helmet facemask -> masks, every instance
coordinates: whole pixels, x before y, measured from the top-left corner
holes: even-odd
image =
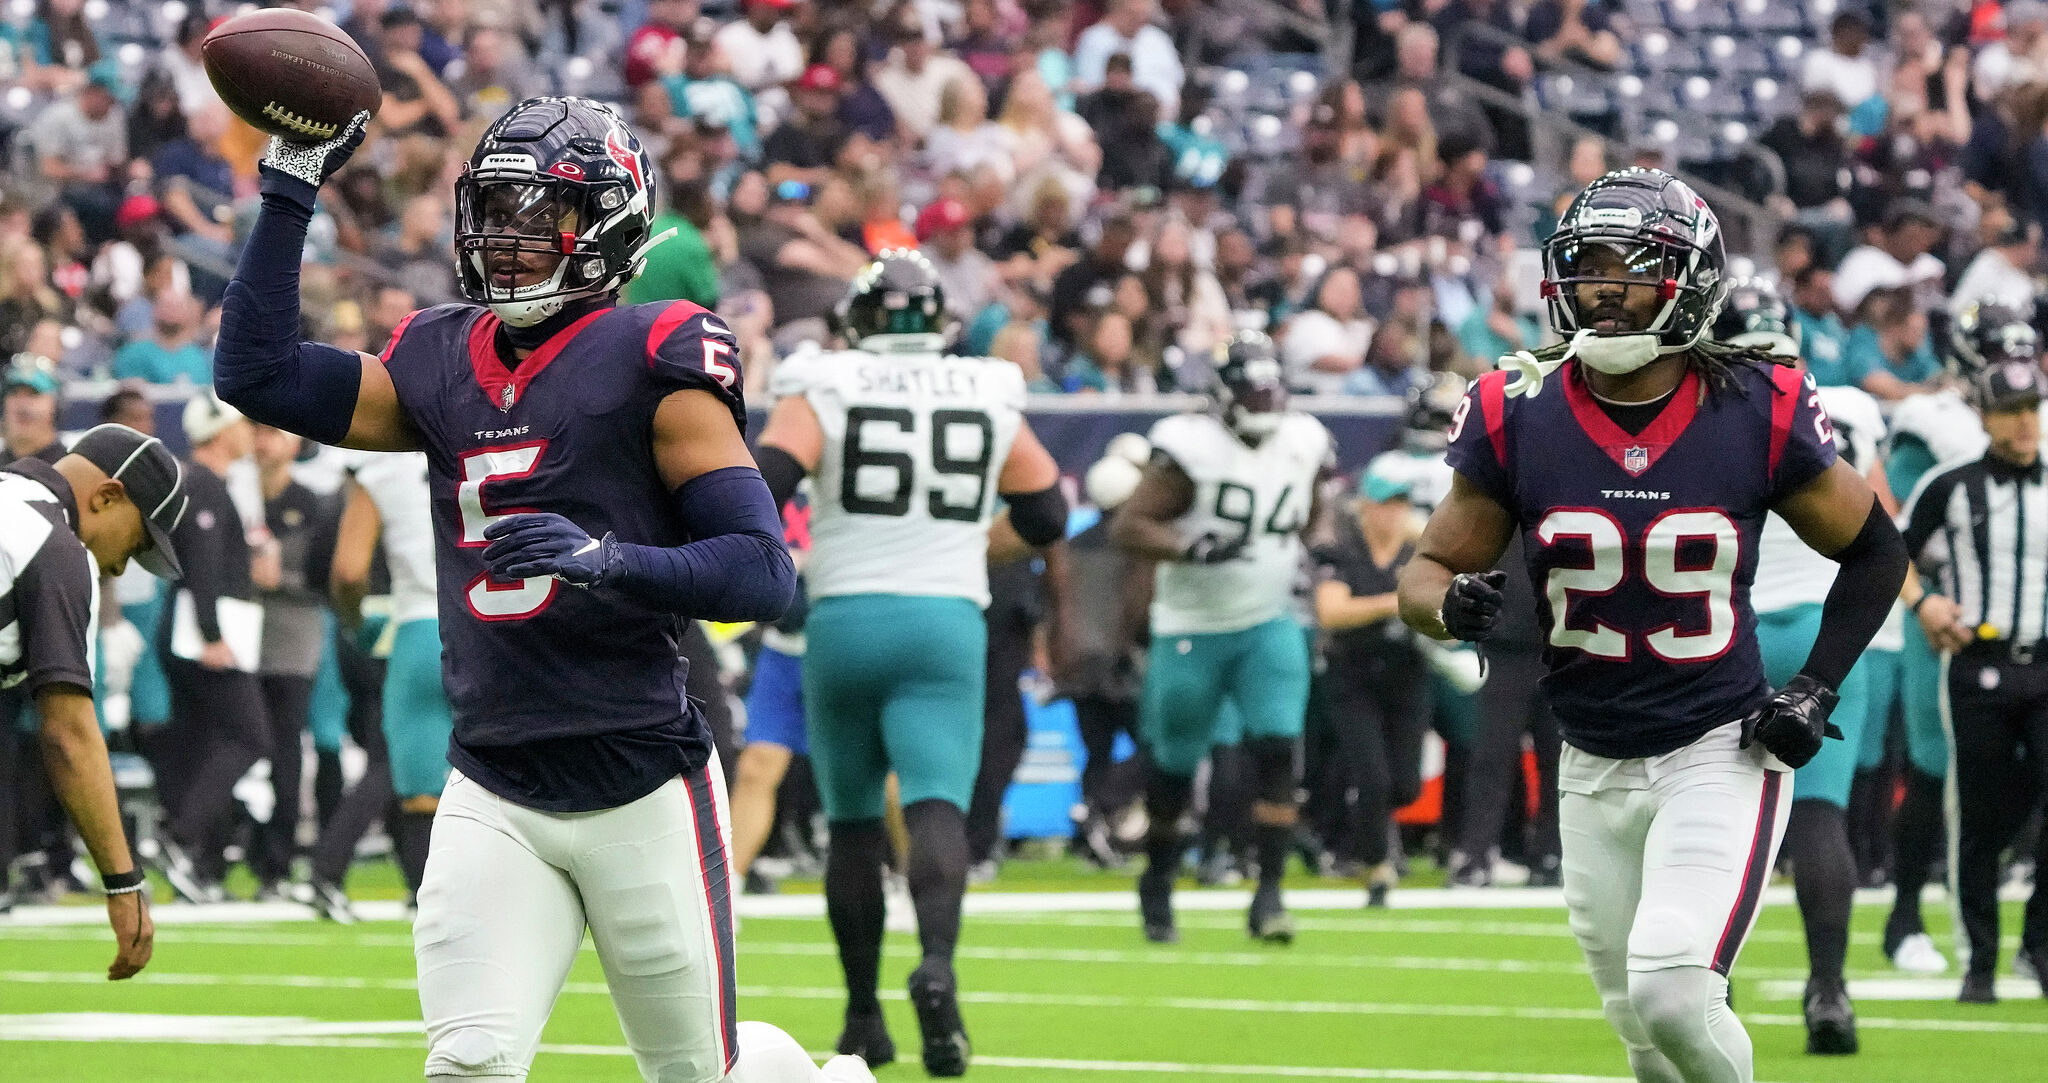
[[[1285,416],[1287,393],[1282,366],[1277,359],[1270,357],[1253,357],[1234,364],[1235,372],[1226,372],[1219,381],[1220,400],[1226,424],[1241,438],[1254,443],[1276,432]]]
[[[457,180],[457,245],[459,274],[466,297],[487,304],[504,322],[521,328],[542,322],[572,300],[603,294],[619,288],[630,275],[617,273],[598,252],[589,232],[603,214],[620,212],[628,200],[620,185],[594,186],[568,179],[524,173],[500,178],[472,171]],[[539,281],[519,286],[512,280],[517,271],[547,266],[552,261],[552,273]]]
[[[1569,336],[1589,329],[1593,334],[1580,340],[1574,355],[1599,371],[1620,376],[1665,355],[1692,347],[1705,323],[1688,335],[1678,331],[1680,282],[1690,277],[1687,266],[1692,247],[1635,237],[1594,235],[1566,237],[1545,247],[1546,280],[1542,286],[1556,330]]]

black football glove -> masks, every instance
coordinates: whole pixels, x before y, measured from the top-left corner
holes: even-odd
[[[1843,739],[1843,732],[1827,719],[1839,701],[1838,693],[1812,677],[1801,674],[1794,677],[1761,708],[1743,719],[1740,746],[1746,749],[1756,740],[1786,765],[1796,769],[1811,761],[1821,748],[1824,738]]]
[[[273,136],[260,162],[261,166],[295,178],[317,188],[339,171],[362,143],[370,113],[364,110],[355,115],[344,129],[332,138],[318,143],[300,143]]]
[[[1481,574],[1463,573],[1454,577],[1446,594],[1440,613],[1440,620],[1454,638],[1469,642],[1478,642],[1490,635],[1497,621],[1504,597],[1502,590],[1507,578],[1505,570],[1494,570]]]
[[[1234,537],[1226,538],[1213,533],[1207,533],[1196,539],[1183,553],[1183,559],[1191,563],[1209,565],[1225,563],[1241,556],[1249,545],[1251,532],[1248,530]]]

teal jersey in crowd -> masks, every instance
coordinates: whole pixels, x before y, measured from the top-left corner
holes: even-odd
[[[1823,381],[1816,375],[1816,382],[1859,387],[1866,376],[1883,370],[1907,383],[1924,383],[1938,375],[1942,368],[1929,342],[1924,340],[1899,364],[1893,364],[1882,352],[1875,330],[1867,326],[1858,326],[1851,332],[1844,350],[1841,380]]]
[[[114,354],[110,367],[112,376],[117,379],[140,379],[153,384],[172,384],[182,377],[197,385],[210,385],[213,379],[210,356],[207,351],[198,345],[189,343],[175,350],[168,350],[152,339],[141,339],[127,344]]]
[[[1800,336],[1800,352],[1819,386],[1852,386],[1857,382],[1849,378],[1846,362],[1846,350],[1849,334],[1839,318],[1832,313],[1816,316],[1794,308],[1793,314]]]

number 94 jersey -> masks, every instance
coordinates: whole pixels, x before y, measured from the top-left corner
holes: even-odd
[[[1260,625],[1287,613],[1303,551],[1299,534],[1308,521],[1318,479],[1333,457],[1333,439],[1325,427],[1311,415],[1289,412],[1274,432],[1254,446],[1245,443],[1212,413],[1184,413],[1161,419],[1149,433],[1155,455],[1170,459],[1194,484],[1191,508],[1174,522],[1184,548],[1209,535],[1226,544],[1243,537],[1247,544],[1237,557],[1214,565],[1162,561],[1157,567],[1151,616],[1154,635],[1164,636],[1232,632]]]
[[[1768,510],[1828,469],[1836,457],[1832,427],[1811,378],[1792,368],[1733,367],[1733,385],[1708,392],[1690,369],[1657,418],[1635,435],[1620,428],[1594,399],[1575,360],[1538,395],[1508,399],[1505,371],[1479,379],[1453,418],[1449,462],[1458,473],[1510,511],[1518,523],[1546,637],[1547,691],[1567,742],[1597,756],[1626,760],[1670,753],[1744,714],[1768,697],[1749,594]]]
[[[1021,424],[1027,391],[1019,368],[1004,360],[923,353],[883,354],[854,351],[802,351],[779,363],[770,385],[776,398],[801,394],[813,409],[825,439],[813,480],[811,550],[804,577],[812,599],[855,593],[961,597],[987,607],[987,529],[995,514],[998,479]]]

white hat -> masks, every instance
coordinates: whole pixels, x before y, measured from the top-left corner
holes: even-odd
[[[186,405],[182,417],[182,425],[188,441],[192,447],[197,448],[207,443],[244,416],[240,411],[219,399],[211,389],[201,389]]]

